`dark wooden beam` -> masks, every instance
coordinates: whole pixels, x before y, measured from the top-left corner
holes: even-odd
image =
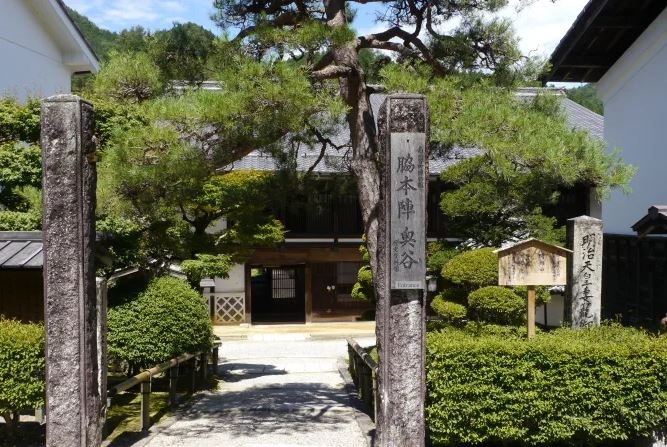
[[[627,16],[601,16],[597,18],[593,24],[592,22],[591,28],[618,29],[625,29],[644,28],[646,23],[650,23],[655,17],[643,14],[639,15]]]
[[[609,0],[592,0],[581,14],[586,16],[583,23],[580,24],[578,19],[557,47],[558,55],[554,51],[552,62],[554,69],[558,69],[571,52],[574,49],[581,38],[588,30],[592,24],[603,10],[607,4]]]
[[[566,68],[608,68],[615,62],[616,58],[609,55],[597,54],[586,55],[580,54],[571,54],[559,67]]]

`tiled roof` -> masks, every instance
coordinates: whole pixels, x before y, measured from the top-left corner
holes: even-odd
[[[30,268],[41,269],[43,264],[43,251],[42,236],[41,232],[0,232],[0,269],[23,268]]]
[[[667,205],[653,205],[648,210],[648,214],[643,217],[632,226],[633,231],[637,232],[638,236],[643,237],[647,235],[657,234],[662,235],[667,234]]]
[[[346,124],[340,124],[330,137],[332,142],[341,149],[328,146],[322,159],[313,171],[319,174],[347,173],[350,169],[350,145],[349,130]],[[603,117],[566,98],[563,92],[555,89],[556,94],[561,97],[561,105],[565,113],[567,122],[570,127],[586,130],[595,138],[603,139],[604,122]],[[431,151],[429,162],[429,171],[432,176],[438,175],[444,170],[460,161],[483,153],[482,149],[474,147],[463,147],[455,146],[448,149],[440,149],[436,151]],[[266,151],[255,150],[243,158],[223,168],[223,170],[253,170],[272,171],[278,169],[278,164],[272,155]],[[299,147],[294,161],[297,171],[305,172],[312,167],[320,155],[320,147],[303,144]],[[387,95],[383,94],[372,94],[370,100],[374,115],[378,116],[380,108]],[[517,98],[531,98],[544,89],[534,88],[521,88],[516,93]]]
[[[588,131],[591,136],[599,140],[604,140],[604,117],[567,98],[561,98],[561,105],[565,113],[567,122],[570,127]]]

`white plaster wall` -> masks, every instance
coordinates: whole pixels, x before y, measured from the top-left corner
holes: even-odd
[[[245,290],[245,268],[244,264],[235,264],[229,273],[229,278],[224,279],[219,277],[215,277],[215,292],[237,292]]]
[[[22,0],[0,0],[2,4],[0,19],[0,96],[12,96],[22,101],[31,96],[43,97],[59,93],[70,93],[71,71],[62,63],[63,57],[60,50],[32,13],[26,3]]]
[[[637,167],[637,172],[631,183],[632,193],[626,196],[619,191],[612,193],[611,197],[603,203],[602,216],[605,233],[634,234],[630,227],[643,216],[651,205],[667,204],[667,10],[665,10],[637,40],[598,83],[598,91],[605,107],[605,139],[611,148],[618,147],[622,149],[622,159]]]

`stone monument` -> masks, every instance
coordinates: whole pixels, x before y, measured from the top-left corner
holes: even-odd
[[[378,446],[423,446],[425,441],[424,408],[425,385],[424,348],[425,321],[424,300],[425,296],[426,204],[428,180],[428,112],[425,98],[420,95],[397,94],[388,96],[381,108],[378,119],[381,162],[384,170],[381,183],[382,204],[378,237],[379,245],[384,252],[384,280],[385,300],[378,303],[376,321],[381,321],[378,332],[380,405],[377,422]]]
[[[95,189],[96,185],[95,150],[93,139],[94,113],[91,105],[72,95],[56,95],[43,100],[41,110],[41,133],[43,184],[44,295],[45,301],[46,351],[46,446],[51,447],[99,446],[101,442],[103,407],[100,394],[100,377],[98,362],[103,363],[103,359],[98,358],[98,315],[94,257],[95,227]]]
[[[565,306],[566,320],[571,322],[573,328],[577,328],[600,324],[601,316],[602,253],[603,249],[603,224],[601,220],[586,215],[567,220],[567,232],[568,246],[572,251],[571,260],[568,264],[568,276],[567,299]]]

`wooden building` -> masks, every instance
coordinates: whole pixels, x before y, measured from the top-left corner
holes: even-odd
[[[44,320],[42,266],[43,262],[41,232],[0,232],[0,315],[6,318],[12,318],[27,322],[36,322]]]
[[[371,304],[352,299],[350,293],[362,260],[359,248],[362,243],[363,226],[355,187],[351,179],[349,163],[349,130],[342,125],[338,133],[330,136],[332,143],[322,154],[319,147],[304,146],[292,153],[292,162],[298,172],[311,172],[316,184],[305,193],[276,198],[268,207],[287,229],[286,239],[273,248],[256,250],[245,264],[234,267],[228,279],[215,278],[204,283],[204,294],[209,296],[213,321],[217,324],[240,324],[274,322],[295,322],[348,321],[359,319],[365,311],[371,310]],[[429,239],[456,239],[456,235],[446,233],[447,223],[439,208],[440,194],[449,186],[439,178],[440,172],[462,160],[482,154],[484,149],[456,147],[447,148],[431,147],[429,159],[430,176],[427,207],[428,218],[427,235]],[[566,219],[584,214],[595,215],[590,188],[583,186],[563,191],[560,205],[545,211],[564,224]],[[602,117],[568,99],[560,91],[561,105],[571,127],[589,131],[593,137],[601,138],[603,126]],[[279,168],[277,161],[267,153],[257,150],[223,169],[275,171]],[[530,88],[517,91],[518,99],[531,99],[540,89]],[[373,94],[371,103],[376,117],[385,95]],[[341,182],[347,182],[347,187],[340,187]]]

